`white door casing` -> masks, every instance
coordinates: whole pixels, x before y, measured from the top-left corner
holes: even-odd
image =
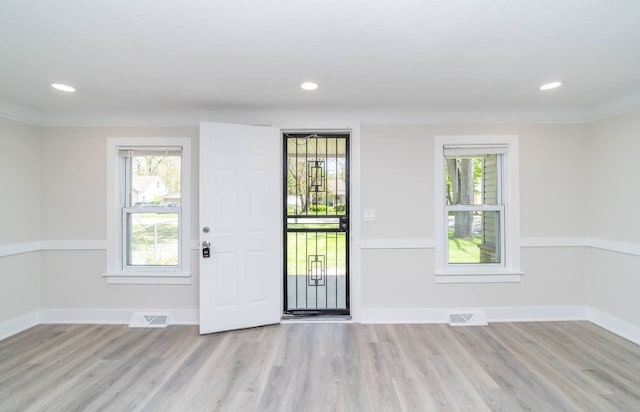
[[[282,236],[280,136],[279,128],[200,122],[199,168],[199,220],[200,334],[279,323],[281,318],[282,256]],[[206,240],[211,243],[210,258],[203,258],[202,245]],[[209,233],[202,231],[205,226],[209,227]]]

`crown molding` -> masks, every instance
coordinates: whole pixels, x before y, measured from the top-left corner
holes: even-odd
[[[420,109],[377,109],[365,110],[343,109],[308,109],[304,110],[288,109],[263,110],[227,109],[206,110],[202,109],[145,112],[103,113],[44,112],[5,102],[0,101],[0,117],[40,127],[179,127],[196,128],[201,120],[258,125],[269,125],[276,119],[287,119],[287,121],[314,120],[347,120],[358,119],[362,124],[377,125],[427,125],[438,126],[461,125],[514,124],[581,124],[590,123],[640,108],[640,93],[635,93],[616,100],[587,109],[535,110],[499,110],[455,111]]]
[[[36,126],[40,126],[40,113],[36,110],[25,107],[20,105],[9,103],[4,101],[0,101],[0,117],[5,119]]]
[[[506,110],[484,111],[451,111],[407,109],[371,110],[312,110],[217,110],[213,111],[199,110],[149,113],[99,114],[77,115],[45,113],[31,124],[44,127],[198,127],[200,120],[257,125],[269,125],[276,119],[286,119],[290,121],[315,120],[319,121],[330,120],[334,121],[358,119],[361,123],[375,125],[431,125],[435,126],[489,124],[580,124],[584,122],[584,112],[580,110],[540,111],[512,111]]]
[[[624,96],[624,97],[601,104],[595,106],[587,112],[587,117],[583,123],[591,123],[636,110],[640,108],[640,91],[639,91]]]

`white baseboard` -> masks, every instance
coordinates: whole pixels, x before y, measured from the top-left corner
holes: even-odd
[[[489,322],[527,322],[550,321],[582,321],[588,319],[588,307],[584,305],[569,305],[565,306],[559,306],[505,307],[490,307],[484,308]]]
[[[580,320],[587,320],[614,334],[640,345],[640,325],[636,325],[595,308],[587,306],[575,305],[573,306],[537,306],[503,307],[399,308],[366,308],[362,310],[362,323],[373,324],[432,324],[447,323],[447,313],[457,311],[484,311],[489,322],[575,321]],[[131,309],[44,309],[40,311],[33,311],[9,320],[0,322],[0,340],[7,338],[39,324],[128,324],[133,313],[143,311],[155,312],[159,310]],[[199,311],[195,309],[183,309],[181,310],[162,310],[170,315],[170,325],[199,325]]]
[[[485,312],[488,322],[516,322],[551,321],[588,320],[588,307],[579,305],[577,306],[534,306],[512,307],[489,307],[439,308],[375,308],[363,309],[363,323],[388,323],[392,324],[407,323],[447,323],[447,316],[448,312],[465,311],[481,311]]]
[[[362,308],[362,323],[369,324],[392,324],[415,323],[422,323],[431,324],[446,323],[447,309],[441,308]]]
[[[171,310],[157,309],[142,309],[139,308],[135,309],[43,309],[40,314],[40,323],[47,324],[65,323],[82,324],[124,324],[128,325],[134,312],[157,312],[161,311],[169,314],[169,324],[176,325],[195,325],[199,324],[199,311],[194,309]]]
[[[633,324],[627,321],[595,308],[591,307],[589,309],[589,321],[603,328],[636,344],[640,345],[640,325]]]
[[[32,311],[14,318],[1,322],[0,323],[0,340],[4,339],[19,333],[36,325],[39,324],[39,311]]]

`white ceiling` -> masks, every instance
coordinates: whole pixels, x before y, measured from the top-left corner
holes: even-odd
[[[243,113],[265,116],[307,117],[317,115],[378,118],[386,116],[438,116],[442,119],[492,113],[507,120],[510,114],[527,113],[542,120],[581,120],[601,111],[622,109],[640,102],[640,87],[640,0],[274,0],[230,1],[106,0],[1,0],[0,5],[0,112],[46,124],[127,120],[150,121],[161,118],[171,122],[241,118]],[[49,88],[52,81],[74,85],[79,91],[71,96]],[[542,83],[561,79],[565,86],[545,93],[537,89]],[[316,80],[321,86],[316,92],[305,92],[298,87],[303,80]]]

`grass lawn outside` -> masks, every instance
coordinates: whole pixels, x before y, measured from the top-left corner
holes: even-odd
[[[345,205],[338,205],[337,207],[320,205],[318,207],[310,206],[308,213],[304,211],[301,206],[297,206],[297,214],[302,215],[314,216],[335,215],[345,215]],[[296,215],[296,206],[289,205],[287,208],[287,215]]]
[[[306,275],[307,271],[307,257],[310,255],[325,255],[328,272],[331,273],[335,272],[336,268],[340,271],[346,269],[346,233],[342,232],[307,233],[303,232],[291,232],[287,234],[287,273],[290,275]]]
[[[179,250],[179,238],[178,217],[177,213],[163,213],[153,214],[141,213],[131,215],[131,243],[132,263],[140,265],[177,265],[179,260],[178,256]]]
[[[463,238],[455,238],[453,229],[448,230],[448,252],[449,254],[448,263],[480,263],[480,251],[479,247],[482,241],[481,237],[477,236],[469,239]]]

